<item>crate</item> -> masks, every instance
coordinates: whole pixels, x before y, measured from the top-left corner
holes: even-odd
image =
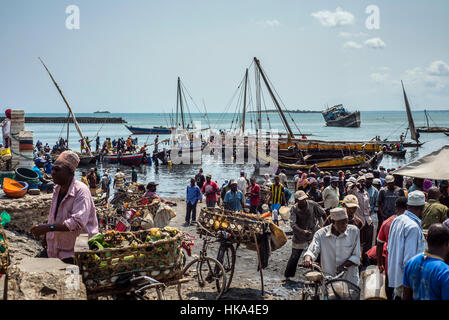
[[[117,280],[121,277],[133,274],[147,275],[161,282],[168,281],[175,281],[182,278],[182,250],[183,234],[180,232],[173,238],[140,244],[134,247],[130,245],[128,246],[113,248],[106,248],[103,250],[91,250],[75,251],[75,262],[79,266],[83,281],[89,294],[96,293],[100,291],[114,289]],[[133,240],[137,239],[144,242],[150,231],[147,230],[143,231],[118,233],[131,243]]]
[[[231,234],[231,238],[234,243],[250,244],[254,243],[254,235],[259,236],[263,235],[264,231],[268,229],[269,224],[260,217],[251,217],[245,214],[240,213],[218,208],[203,208],[200,213],[198,220],[204,228],[214,235],[218,237],[218,232],[225,231]],[[198,227],[197,231],[202,234],[206,234],[202,228]]]

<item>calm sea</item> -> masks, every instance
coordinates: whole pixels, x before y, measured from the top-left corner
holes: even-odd
[[[292,119],[287,115],[292,130],[297,133],[299,128],[301,133],[314,134],[308,139],[333,140],[369,140],[378,135],[381,139],[398,140],[401,133],[405,131],[408,125],[405,111],[361,111],[361,128],[342,128],[326,127],[322,115],[318,113],[310,114],[291,114]],[[226,165],[215,162],[212,158],[204,155],[202,165],[184,165],[169,167],[142,166],[139,170],[139,182],[155,181],[159,183],[158,190],[162,196],[184,196],[185,188],[189,181],[198,171],[201,166],[205,173],[211,173],[213,178],[221,186],[225,179],[237,178],[242,169],[248,172],[248,176],[253,175],[254,169],[252,165]],[[438,149],[449,142],[449,137],[441,133],[421,133],[420,140],[426,142],[419,150],[408,148],[406,159],[392,158],[388,155],[384,156],[381,164],[386,168],[390,168],[405,164]],[[133,126],[150,127],[161,125],[165,126],[170,125],[171,121],[169,114],[159,113],[140,113],[84,114],[80,113],[75,116],[121,117]],[[91,139],[99,135],[102,143],[106,137],[112,138],[127,137],[130,133],[124,124],[99,124],[80,124],[83,134]],[[65,124],[35,124],[27,123],[25,129],[34,131],[34,141],[39,140],[53,146],[60,136],[66,137],[67,128]],[[201,121],[202,127],[211,127],[215,129],[229,129],[236,126],[239,121],[236,114],[224,114],[212,113],[205,117],[199,114],[186,115],[186,121]],[[431,126],[442,126],[449,127],[449,110],[447,111],[429,111]],[[275,129],[285,132],[281,120],[277,114],[263,114],[263,126],[264,130]],[[79,137],[74,125],[71,125],[69,139],[70,149],[80,150]],[[413,113],[415,126],[425,126],[425,116],[422,111]],[[255,128],[256,119],[254,114],[246,114],[246,128]],[[140,145],[153,142],[155,136],[138,135],[138,140]],[[28,116],[56,116],[65,117],[67,113],[55,114],[49,114],[27,113]],[[99,164],[100,173],[104,170],[114,174],[116,166],[103,166]],[[125,173],[129,173],[129,168],[123,167]]]

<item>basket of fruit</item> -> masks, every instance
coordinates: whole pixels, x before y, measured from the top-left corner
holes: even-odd
[[[178,280],[182,277],[182,248],[183,234],[177,228],[165,227],[133,232],[125,232],[109,231],[97,234],[88,241],[89,250],[75,252],[75,260],[80,269],[84,283],[89,293],[114,288],[117,280],[132,274],[147,275],[161,282],[165,281]]]
[[[204,228],[218,237],[218,232],[223,231],[230,232],[232,241],[236,243],[254,243],[254,235],[258,236],[263,234],[268,228],[269,223],[259,216],[240,212],[235,212],[219,208],[203,208],[200,213],[198,220]],[[202,229],[198,227],[198,232],[203,234],[206,232]]]

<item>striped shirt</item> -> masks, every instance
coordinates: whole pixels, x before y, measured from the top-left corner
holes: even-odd
[[[125,174],[121,172],[118,172],[114,177],[115,183],[115,187],[118,188],[122,187],[124,186],[125,178]]]
[[[284,192],[284,186],[281,184],[278,185],[272,184],[270,188],[271,190],[271,203],[274,204],[283,204],[281,203],[282,199],[282,195]]]

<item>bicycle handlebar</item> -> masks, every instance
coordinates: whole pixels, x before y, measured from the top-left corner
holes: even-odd
[[[312,263],[312,269],[316,269],[319,272],[323,274],[323,276],[329,280],[333,280],[341,278],[344,274],[345,274],[346,270],[341,271],[340,273],[335,276],[329,275],[324,273],[321,268],[317,263]]]

